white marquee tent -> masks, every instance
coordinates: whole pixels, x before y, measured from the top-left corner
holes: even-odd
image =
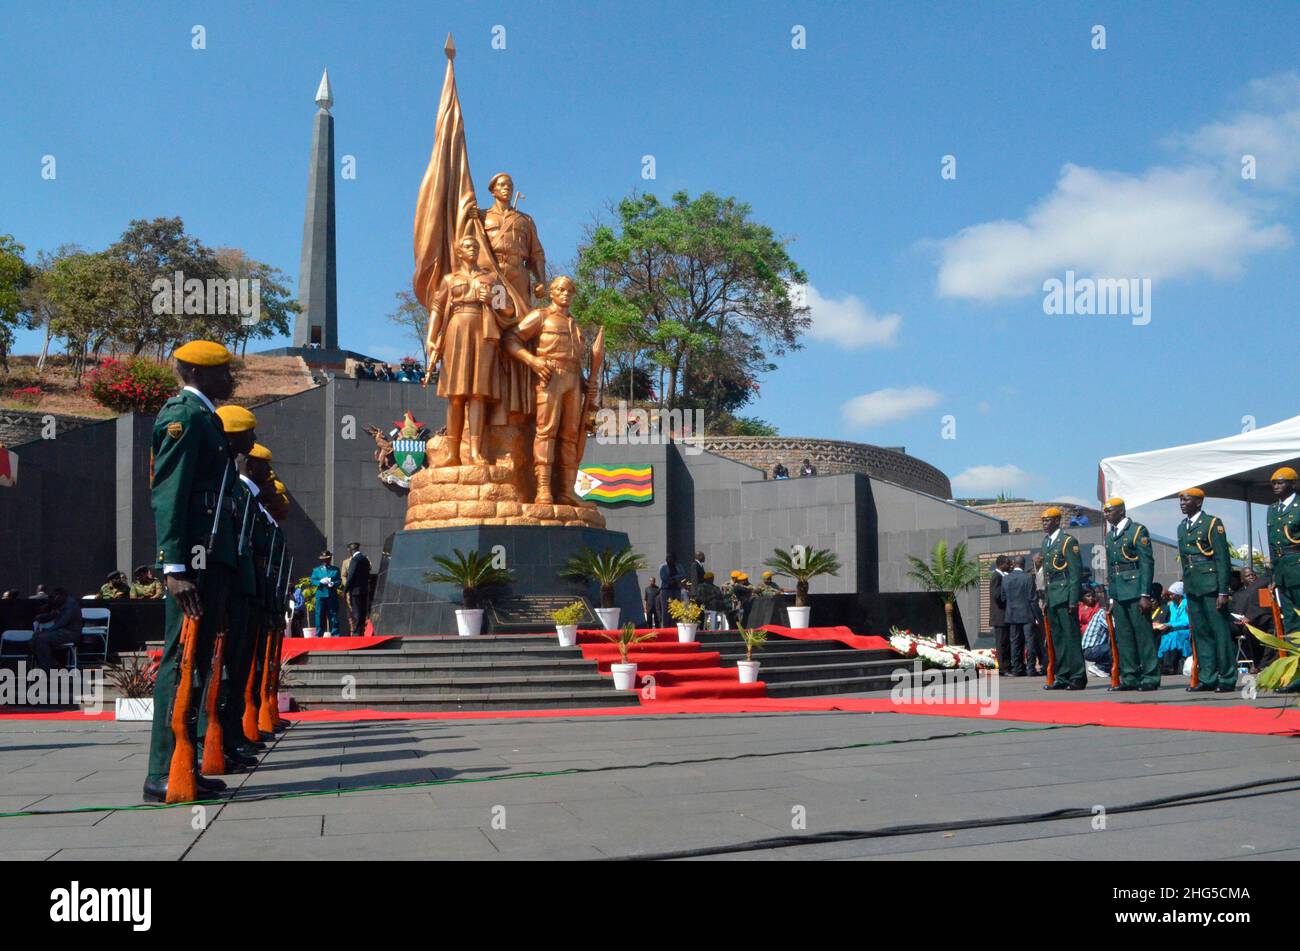
[[[1100,501],[1113,496],[1123,497],[1129,509],[1157,500],[1174,497],[1184,488],[1199,486],[1211,497],[1265,504],[1273,501],[1269,476],[1278,468],[1287,465],[1300,471],[1300,420],[1299,416],[1278,423],[1216,440],[1105,458],[1099,464],[1097,490]],[[1251,547],[1251,512],[1247,504],[1247,546]]]

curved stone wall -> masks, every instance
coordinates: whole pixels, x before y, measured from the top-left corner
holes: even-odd
[[[783,463],[795,479],[804,458],[810,458],[820,474],[858,472],[944,499],[951,498],[952,491],[948,477],[935,467],[897,450],[849,441],[781,436],[705,436],[702,446],[709,451],[762,470],[768,479],[777,461]]]

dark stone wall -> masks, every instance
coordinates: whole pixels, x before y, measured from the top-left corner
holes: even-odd
[[[0,589],[19,589],[24,595],[32,593],[38,583],[66,588],[77,597],[97,591],[108,573],[117,567],[129,570],[130,565],[118,565],[116,546],[116,420],[108,420],[74,429],[57,429],[53,439],[38,439],[14,449],[19,457],[18,482],[12,488],[0,488],[0,534],[6,554],[0,560]]]

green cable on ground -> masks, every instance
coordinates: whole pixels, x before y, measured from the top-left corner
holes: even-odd
[[[127,806],[91,806],[52,810],[24,810],[0,814],[0,819],[18,818],[32,816],[108,812],[154,811],[193,806],[272,801],[401,789],[411,789],[523,779],[551,778],[614,771],[683,766],[780,756],[844,751],[873,747],[979,736],[1072,729],[1096,724],[1055,724],[1035,727],[1007,727],[994,730],[978,730],[911,738],[904,738],[804,749],[743,753],[693,759],[566,769],[553,771],[529,771],[486,776],[350,787],[327,790],[306,790],[293,792],[258,794],[241,797],[237,793],[230,797],[169,804],[143,804]]]

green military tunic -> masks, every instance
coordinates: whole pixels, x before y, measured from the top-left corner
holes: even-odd
[[[1158,687],[1160,679],[1155,640],[1150,615],[1139,608],[1141,598],[1150,593],[1154,572],[1154,560],[1147,528],[1126,517],[1124,527],[1117,532],[1109,523],[1105,528],[1105,539],[1109,596],[1113,601],[1114,633],[1119,662],[1121,688]]]
[[[242,727],[244,712],[244,692],[255,652],[261,621],[260,591],[255,544],[260,507],[257,501],[257,488],[241,477],[238,486],[238,506],[242,533],[237,539],[237,567],[235,584],[230,601],[231,621],[225,651],[228,678],[224,686],[221,713],[223,740],[229,752],[246,742]]]
[[[1046,585],[1045,598],[1045,611],[1050,628],[1051,643],[1054,654],[1054,678],[1078,689],[1086,686],[1086,670],[1082,650],[1077,610],[1081,595],[1081,581],[1082,577],[1079,542],[1071,535],[1059,529],[1054,540],[1049,536],[1045,537],[1041,549]]]
[[[235,516],[229,490],[236,477],[221,421],[197,393],[186,389],[166,402],[156,418],[152,436],[152,497],[159,566],[165,573],[181,573],[197,582],[203,607],[194,657],[194,686],[191,709],[196,716],[201,707],[217,631],[224,623],[231,577],[235,564]],[[149,782],[166,783],[175,742],[170,721],[179,678],[182,656],[180,637],[184,616],[174,596],[166,596],[164,645],[155,684],[154,713],[148,768]],[[217,504],[224,480],[226,492],[218,515]],[[217,531],[211,550],[207,545],[215,522]]]
[[[1179,525],[1178,538],[1184,586],[1199,678],[1202,685],[1215,688],[1234,689],[1237,679],[1234,647],[1227,613],[1217,608],[1217,597],[1229,595],[1230,553],[1223,522],[1202,510],[1192,525],[1187,518]]]
[[[1293,633],[1300,630],[1300,584],[1300,497],[1293,495],[1289,504],[1284,507],[1281,501],[1272,503],[1267,509],[1267,525],[1272,578],[1281,596],[1279,607],[1285,633]]]

